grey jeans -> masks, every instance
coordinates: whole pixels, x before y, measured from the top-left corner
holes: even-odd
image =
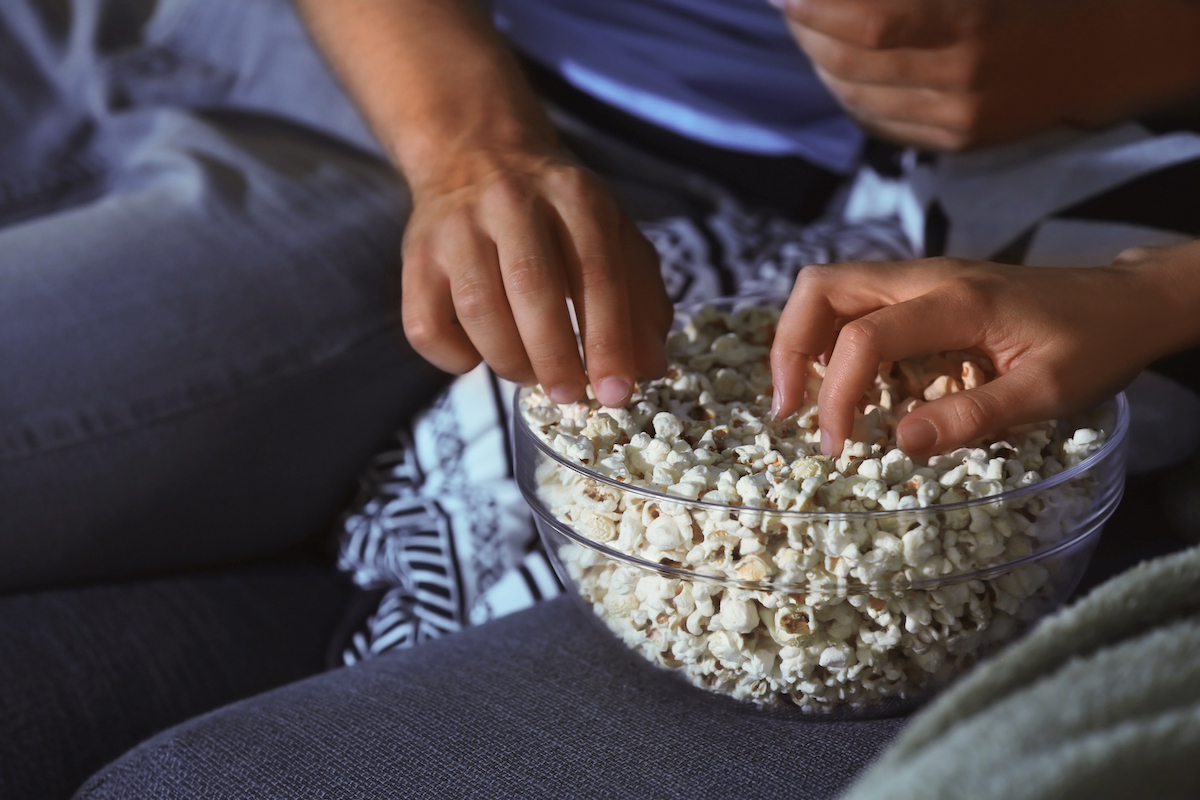
[[[326,532],[355,489],[355,473],[404,418],[438,388],[441,378],[403,343],[396,317],[398,244],[408,200],[401,181],[374,151],[374,141],[318,57],[286,0],[245,2],[8,0],[0,5],[0,592],[230,562],[280,552]]]

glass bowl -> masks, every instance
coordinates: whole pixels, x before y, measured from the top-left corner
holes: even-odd
[[[765,707],[794,706],[808,713],[887,713],[919,702],[1066,601],[1083,574],[1103,527],[1123,495],[1129,406],[1122,394],[1060,425],[1102,429],[1108,440],[1084,460],[1036,483],[972,500],[913,509],[837,512],[776,510],[695,500],[617,481],[559,454],[533,430],[522,406],[528,387],[515,394],[515,469],[520,486],[555,570],[571,594],[633,652],[701,688]],[[703,553],[703,566],[685,566],[680,552]]]

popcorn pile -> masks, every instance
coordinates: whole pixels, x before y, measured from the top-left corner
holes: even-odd
[[[1100,449],[1105,433],[1084,427],[1063,438],[1054,421],[1012,429],[1001,439],[917,462],[896,447],[896,424],[921,403],[978,385],[990,377],[991,364],[958,352],[882,365],[873,389],[860,406],[852,438],[837,459],[820,456],[815,400],[825,370],[814,363],[807,380],[811,404],[787,419],[772,419],[768,353],[780,312],[751,306],[731,314],[706,306],[669,339],[667,377],[642,385],[624,409],[604,409],[595,400],[558,406],[536,388],[523,394],[522,410],[530,429],[576,470],[544,457],[536,470],[537,495],[551,515],[599,547],[582,546],[564,538],[556,551],[580,594],[622,640],[653,662],[678,671],[699,686],[766,706],[791,702],[810,712],[915,696],[961,672],[986,646],[1008,640],[1054,598],[1056,561],[1050,558],[968,579],[957,577],[1001,567],[1061,539],[1090,503],[1096,480],[1087,474],[1049,490],[987,500],[1056,474]],[[640,564],[613,557],[611,550],[640,560]]]

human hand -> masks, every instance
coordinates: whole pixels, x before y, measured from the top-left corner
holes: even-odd
[[[931,150],[952,151],[1013,140],[1060,127],[1096,127],[1198,95],[1200,85],[1200,4],[1174,0],[805,0],[771,0],[783,10],[794,37],[813,62],[821,79],[864,128],[883,138]]]
[[[777,417],[791,415],[803,401],[807,361],[822,358],[828,364],[818,400],[823,453],[836,455],[851,432],[855,409],[883,362],[955,349],[981,353],[992,361],[999,376],[975,389],[951,394],[920,406],[902,418],[897,430],[900,448],[916,456],[944,452],[1002,428],[1070,414],[1117,392],[1153,360],[1200,339],[1200,242],[1173,247],[1125,251],[1112,266],[1080,269],[1023,267],[941,258],[896,263],[864,262],[804,267],[781,316],[771,355]]]
[[[577,165],[550,151],[479,152],[456,158],[454,171],[412,185],[413,209],[403,242],[402,307],[405,334],[413,347],[438,368],[455,373],[466,372],[484,359],[498,375],[518,383],[540,382],[554,401],[566,404],[583,398],[589,378],[599,402],[612,407],[627,402],[635,380],[660,376],[666,367],[663,345],[673,314],[660,274],[657,254],[599,180]],[[567,297],[572,299],[582,339],[587,374],[568,312]]]

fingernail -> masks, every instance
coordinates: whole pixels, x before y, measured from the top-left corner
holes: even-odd
[[[624,404],[630,393],[630,385],[625,379],[618,377],[610,377],[602,379],[594,388],[596,396],[603,406],[616,407]]]
[[[779,418],[779,412],[782,407],[782,397],[780,389],[777,387],[773,387],[773,397],[771,411],[772,416],[775,418]]]
[[[820,431],[821,435],[821,451],[824,456],[831,456],[833,453],[833,446],[832,439],[826,430],[822,428]]]
[[[572,403],[580,399],[583,394],[583,390],[580,384],[570,382],[562,384],[556,385],[547,392],[547,396],[554,402],[560,404],[567,404]]]
[[[916,419],[905,425],[902,432],[898,432],[900,449],[910,453],[926,451],[934,445],[937,439],[937,431],[932,423],[924,419]]]

